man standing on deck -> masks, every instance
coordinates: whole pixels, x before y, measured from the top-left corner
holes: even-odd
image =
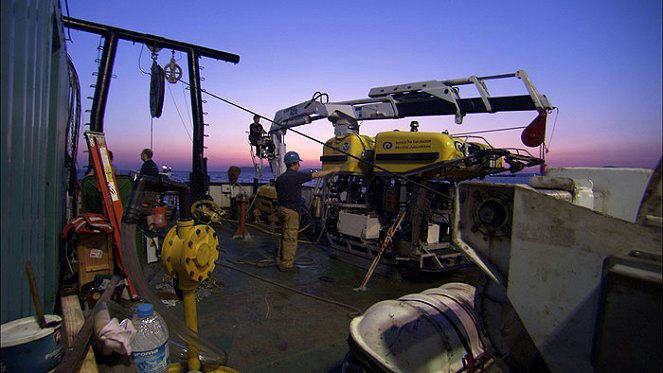
[[[140,171],[140,175],[147,175],[157,177],[159,173],[156,163],[152,160],[153,152],[150,148],[144,148],[141,153],[140,156],[144,163],[143,164]]]
[[[320,178],[339,171],[339,167],[329,170],[310,173],[299,172],[300,164],[301,160],[297,152],[291,151],[285,154],[284,159],[287,169],[284,173],[277,178],[275,183],[279,207],[278,211],[282,229],[282,235],[278,254],[276,262],[280,271],[285,272],[289,272],[298,270],[294,263],[296,253],[299,227],[299,211],[301,206],[302,184],[314,178]]]

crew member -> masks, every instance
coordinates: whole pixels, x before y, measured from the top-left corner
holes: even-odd
[[[283,272],[289,272],[298,270],[294,263],[296,253],[299,227],[299,211],[301,206],[302,184],[314,178],[320,178],[339,171],[339,167],[329,170],[310,173],[304,172],[299,172],[300,164],[301,160],[297,152],[292,151],[285,153],[284,160],[287,167],[286,171],[276,179],[275,185],[277,193],[277,198],[279,206],[278,211],[282,229],[282,236],[280,242],[279,252],[276,260],[279,270]]]
[[[152,159],[153,155],[153,150],[146,148],[142,150],[140,155],[141,159],[144,162],[140,170],[140,175],[147,175],[157,177],[159,173],[158,168],[156,164]]]
[[[266,132],[263,127],[260,123],[261,116],[257,115],[253,115],[253,123],[250,124],[249,129],[249,140],[252,145],[256,147],[256,155],[260,156],[260,148],[259,141]]]

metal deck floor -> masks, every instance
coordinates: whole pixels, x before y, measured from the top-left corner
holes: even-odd
[[[215,227],[219,235],[221,249],[218,264],[211,277],[222,284],[197,303],[199,334],[228,354],[228,366],[242,372],[341,372],[341,366],[348,349],[347,340],[350,320],[360,311],[364,311],[376,302],[418,292],[453,281],[475,283],[481,274],[473,267],[425,280],[396,280],[373,274],[364,293],[352,290],[361,284],[367,270],[338,259],[327,245],[300,243],[295,264],[301,268],[298,272],[282,273],[274,265],[261,267],[255,264],[274,261],[279,238],[249,227],[250,238],[232,240],[236,228],[228,223]],[[151,284],[161,281],[160,264],[150,264]],[[182,303],[178,301],[174,312],[183,314]],[[307,296],[300,293],[309,294],[319,298]]]

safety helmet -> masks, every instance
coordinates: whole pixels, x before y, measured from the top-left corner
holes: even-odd
[[[299,162],[302,161],[299,156],[297,152],[291,151],[290,151],[286,153],[284,157],[284,162],[286,165]]]

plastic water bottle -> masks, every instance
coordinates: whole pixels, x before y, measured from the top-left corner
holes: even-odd
[[[132,321],[137,331],[131,343],[132,351],[131,356],[137,372],[140,373],[158,373],[167,372],[169,368],[169,355],[168,340],[169,336],[166,323],[158,313],[154,311],[152,304],[146,303],[138,305],[137,312]]]

